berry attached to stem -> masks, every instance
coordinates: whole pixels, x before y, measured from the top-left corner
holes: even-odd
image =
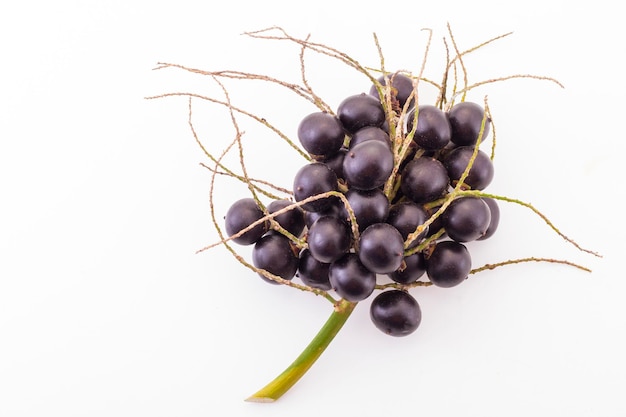
[[[446,288],[458,285],[471,274],[521,262],[552,262],[589,270],[572,262],[546,258],[530,257],[489,264],[472,269],[470,253],[463,243],[486,239],[496,231],[501,216],[496,201],[518,204],[534,212],[558,235],[581,251],[598,256],[595,252],[583,248],[556,228],[550,220],[532,205],[512,198],[483,192],[492,180],[495,143],[495,130],[486,100],[484,106],[464,101],[468,92],[482,85],[514,78],[531,78],[559,82],[548,77],[517,75],[481,81],[469,86],[464,56],[504,36],[500,36],[464,51],[459,50],[448,26],[450,40],[456,54],[448,58],[441,85],[423,77],[427,51],[418,75],[405,72],[390,73],[385,70],[382,51],[375,36],[381,59],[380,73],[376,74],[346,54],[324,45],[293,37],[279,27],[248,33],[253,38],[293,42],[301,48],[302,86],[263,75],[233,71],[208,72],[171,64],[160,64],[159,68],[174,67],[208,76],[220,86],[224,95],[222,99],[189,93],[171,93],[150,98],[183,96],[189,99],[189,125],[195,140],[214,166],[202,165],[211,172],[210,197],[211,218],[221,240],[198,251],[203,251],[221,244],[242,264],[270,282],[313,293],[333,303],[333,312],[317,334],[293,363],[267,385],[246,400],[254,402],[273,402],[286,393],[313,365],[336,336],[359,302],[381,289],[371,302],[370,317],[377,328],[392,336],[405,336],[416,330],[421,322],[421,309],[409,289],[432,286]],[[301,148],[267,120],[231,103],[228,92],[222,82],[223,78],[261,80],[286,88],[318,107],[301,121],[297,133]],[[291,190],[248,175],[237,116],[250,118],[274,133],[308,162],[295,175]],[[336,60],[363,75],[372,83],[370,93],[351,94],[338,105],[337,113],[314,92],[305,77],[304,51],[317,53]],[[234,140],[216,157],[200,141],[192,120],[192,100],[201,100],[226,107],[236,133]],[[253,196],[235,202],[223,219],[226,233],[222,231],[214,205],[215,179],[222,175],[245,184]],[[420,103],[419,86],[423,81],[438,88],[440,93],[434,105]],[[253,245],[251,265],[231,246],[231,242],[242,245]],[[231,151],[238,152],[241,174],[225,165],[224,158]],[[490,157],[478,148],[491,131],[494,145]],[[376,282],[376,274],[386,274],[394,282],[382,284]],[[262,197],[270,197],[273,201],[263,209]],[[430,282],[418,281],[425,274]],[[433,37],[430,32],[426,52]]]

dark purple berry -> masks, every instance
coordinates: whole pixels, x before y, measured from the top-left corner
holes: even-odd
[[[402,263],[404,252],[404,240],[398,229],[387,223],[377,223],[369,226],[361,233],[358,244],[358,256],[362,263],[370,270],[379,274],[385,274],[390,273],[398,269]]]
[[[255,222],[258,221],[264,217],[264,213],[253,198],[242,198],[231,205],[225,216],[225,229],[229,237],[234,235],[245,229]],[[242,245],[249,245],[253,244],[262,237],[269,228],[269,222],[262,222],[240,236],[231,240],[236,243]]]
[[[270,215],[280,210],[293,206],[289,210],[274,217],[274,220],[282,227],[294,236],[299,237],[302,233],[305,227],[305,222],[304,211],[298,206],[294,206],[294,203],[288,200],[274,200],[267,206],[267,210]]]
[[[321,211],[314,212],[305,210],[305,221],[306,227],[310,228],[315,221],[321,217],[326,216],[330,216],[335,217],[340,219],[344,219],[344,204],[342,200],[338,198],[330,199],[329,205]]]
[[[391,90],[392,98],[398,101],[399,107],[402,108],[409,99],[414,90],[413,81],[410,77],[401,73],[394,73],[387,76],[391,82]],[[380,99],[380,96],[375,85],[372,85],[369,93],[374,97]],[[386,85],[386,81],[385,76],[381,76],[376,80],[384,86]],[[411,107],[414,102],[414,98],[412,98],[410,104]]]
[[[313,257],[309,249],[305,249],[301,251],[299,258],[299,265],[297,275],[304,284],[314,288],[326,291],[331,289],[329,278],[329,268],[330,264],[321,262]]]
[[[441,214],[432,221],[427,232],[426,237],[430,237],[438,233],[443,229],[442,214]],[[429,218],[439,211],[442,206],[431,207],[428,211]],[[440,235],[438,239],[442,239],[447,236],[444,229],[442,234]]]
[[[467,277],[471,269],[471,258],[468,250],[462,243],[446,240],[437,243],[431,253],[427,260],[427,275],[431,283],[437,286],[446,288],[453,287],[463,282]]]
[[[291,280],[294,276],[298,267],[298,257],[294,252],[291,242],[288,238],[281,234],[273,232],[269,232],[255,243],[252,253],[253,265],[258,268],[280,277],[286,280]],[[259,276],[268,282],[276,284],[279,283],[259,273]]]
[[[343,148],[342,147],[340,150],[333,154],[321,160],[325,164],[331,168],[335,173],[338,179],[344,178],[343,169],[343,162],[348,149]]]
[[[378,127],[373,126],[369,126],[358,130],[352,136],[349,143],[349,148],[353,148],[357,144],[370,140],[376,140],[382,142],[391,148],[391,142],[388,133],[382,129]]]
[[[478,104],[471,102],[462,102],[454,105],[449,111],[448,116],[451,128],[451,141],[457,145],[462,146],[472,145],[476,144],[478,139],[485,114],[484,109]],[[490,119],[486,118],[481,141],[485,139],[489,132],[490,128]]]
[[[390,148],[382,142],[369,140],[359,144],[350,149],[345,157],[343,165],[344,177],[347,182],[349,187],[364,190],[370,190],[384,185],[393,170],[394,162],[393,154]]]
[[[325,263],[330,263],[339,258],[348,251],[351,241],[351,233],[347,223],[337,217],[329,216],[322,216],[313,223],[309,229],[307,237],[308,247],[314,257],[319,261]]]
[[[329,277],[332,288],[336,293],[344,299],[353,302],[358,302],[364,300],[372,294],[375,288],[376,282],[376,274],[363,265],[356,254],[352,253],[346,253],[345,255],[331,264],[329,268]]]
[[[419,147],[428,151],[438,150],[444,148],[450,141],[451,134],[450,125],[446,113],[437,107],[432,105],[420,105],[417,109],[417,125],[415,129],[413,140]],[[408,114],[407,123],[407,131],[411,132],[413,128],[416,109]]]
[[[406,285],[416,281],[426,273],[426,262],[423,253],[417,252],[405,257],[401,266],[398,270],[388,274],[389,277],[395,282]]]
[[[500,216],[500,212],[498,204],[496,200],[492,198],[482,197],[483,201],[486,203],[490,210],[490,223],[488,228],[484,235],[477,239],[482,240],[487,239],[493,235],[498,228]]]
[[[317,112],[308,115],[300,122],[297,133],[301,144],[307,152],[317,157],[324,157],[336,153],[342,146],[344,141],[345,135],[342,125],[336,116],[324,112]]]
[[[468,187],[475,190],[483,190],[492,182],[494,175],[494,168],[493,163],[487,154],[479,149],[467,176],[463,183]],[[474,151],[474,146],[463,146],[454,149],[446,155],[443,162],[451,182],[453,186],[458,182],[468,165]]]
[[[389,335],[398,337],[408,335],[412,333],[419,327],[421,320],[421,309],[415,298],[405,291],[394,289],[382,292],[373,299],[370,308],[370,317],[375,326],[383,332]]]
[[[406,165],[402,171],[401,178],[401,190],[405,196],[414,202],[421,204],[434,201],[443,196],[448,189],[450,180],[447,171],[440,161],[431,157],[420,157],[413,160]]]
[[[468,242],[478,239],[486,233],[491,221],[491,216],[489,207],[481,198],[475,197],[462,197],[452,201],[442,215],[442,224],[448,236],[453,240],[460,242]]]
[[[354,213],[360,232],[371,224],[384,222],[387,217],[389,210],[389,202],[386,196],[380,188],[364,191],[351,188],[345,194],[346,198],[350,206]],[[344,218],[349,221],[348,211],[344,208]]]
[[[405,201],[403,202],[394,204],[389,211],[386,222],[394,226],[401,234],[405,242],[408,236],[416,231],[417,227],[423,224],[428,220],[429,216],[426,210],[421,206],[410,201]],[[409,247],[415,247],[419,242],[428,232],[429,227],[426,227],[415,239]]]
[[[331,191],[336,191],[338,187],[337,176],[333,170],[326,164],[319,162],[313,162],[302,167],[295,175],[293,186],[294,197],[297,203],[307,198]],[[302,205],[303,209],[311,211],[321,211],[328,207],[331,203],[332,198],[320,198],[320,199],[308,202]]]
[[[380,127],[386,119],[386,116],[383,107],[378,99],[364,93],[346,97],[339,105],[337,111],[337,116],[346,131],[353,133],[362,128],[368,126],[375,126]]]

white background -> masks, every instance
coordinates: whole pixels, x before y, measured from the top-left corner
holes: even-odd
[[[626,362],[622,204],[624,175],[623,84],[624,28],[615,2],[528,1],[516,3],[490,1],[404,2],[248,2],[237,0],[217,3],[105,1],[3,2],[0,13],[0,416],[7,416],[372,416],[392,414],[434,416],[625,416]],[[379,66],[372,33],[377,32],[389,68],[418,70],[427,35],[420,28],[433,28],[434,37],[427,75],[439,81],[447,21],[461,50],[511,30],[514,34],[466,58],[471,82],[512,74],[537,74],[559,78],[565,89],[545,81],[515,80],[479,88],[468,98],[480,102],[487,94],[497,130],[496,178],[488,190],[533,203],[567,235],[604,256],[599,259],[579,251],[554,234],[535,214],[516,205],[504,205],[499,233],[490,240],[471,246],[475,265],[534,255],[566,259],[592,267],[592,274],[561,265],[523,264],[480,274],[455,289],[418,289],[414,293],[423,307],[423,324],[409,338],[388,338],[371,325],[364,301],[319,361],[291,391],[275,404],[254,404],[242,401],[289,365],[330,314],[330,303],[309,294],[265,284],[220,247],[196,255],[195,251],[218,239],[209,218],[209,174],[199,163],[208,161],[194,141],[187,123],[187,101],[182,97],[146,101],[145,96],[181,91],[223,97],[210,78],[171,69],[152,71],[159,60],[209,70],[247,70],[299,82],[298,49],[285,43],[246,38],[241,33],[274,25],[343,50],[367,66]],[[264,83],[241,81],[227,84],[235,104],[261,114],[293,138],[298,121],[314,108],[296,96]],[[290,188],[291,177],[303,161],[268,130],[241,117],[252,173]],[[364,78],[335,61],[309,56],[308,75],[313,86],[330,105],[370,87]],[[225,109],[196,102],[194,117],[203,142],[217,154],[235,135]],[[220,178],[216,206],[218,213],[247,192],[232,180]]]

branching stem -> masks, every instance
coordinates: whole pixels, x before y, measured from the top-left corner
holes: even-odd
[[[206,71],[169,63],[159,63],[156,69],[175,68],[212,78],[223,91],[223,99],[187,92],[168,93],[146,98],[187,97],[189,107],[188,122],[194,139],[213,165],[201,164],[211,173],[209,200],[211,221],[220,239],[198,251],[199,253],[222,244],[242,265],[272,281],[323,297],[333,305],[332,313],[318,333],[295,360],[280,375],[246,400],[253,402],[273,402],[286,393],[314,364],[338,333],[354,310],[358,303],[335,299],[331,293],[287,280],[256,267],[242,258],[230,244],[235,239],[263,222],[269,222],[272,228],[290,239],[294,247],[301,250],[307,247],[306,236],[294,236],[275,221],[275,217],[313,201],[324,198],[339,198],[345,206],[351,227],[353,242],[359,242],[359,229],[355,214],[345,195],[346,185],[340,182],[337,190],[315,195],[269,214],[259,196],[277,199],[276,192],[292,197],[293,193],[286,189],[248,175],[244,158],[243,133],[239,128],[236,116],[245,116],[268,128],[308,162],[315,160],[285,134],[265,119],[231,103],[230,96],[222,80],[256,80],[268,82],[288,89],[314,105],[320,110],[333,114],[332,108],[315,93],[307,78],[304,53],[312,52],[328,57],[350,67],[366,77],[376,88],[386,115],[394,156],[394,168],[384,187],[385,195],[394,202],[401,183],[400,165],[408,158],[418,124],[419,88],[422,83],[438,89],[436,105],[446,112],[458,97],[464,101],[469,91],[484,85],[512,79],[525,78],[550,81],[562,87],[561,83],[553,78],[528,74],[516,74],[470,83],[464,56],[510,34],[501,35],[466,50],[460,49],[448,24],[448,39],[444,38],[446,60],[441,83],[437,83],[425,77],[424,73],[432,38],[432,30],[425,29],[429,34],[421,67],[415,76],[404,70],[389,74],[385,68],[385,59],[378,38],[374,33],[374,40],[378,52],[380,68],[372,70],[345,53],[331,47],[311,41],[309,36],[303,39],[293,37],[280,27],[273,27],[244,34],[252,38],[290,42],[298,47],[301,84],[289,83],[267,75],[236,71]],[[444,228],[426,238],[421,236],[455,199],[469,196],[491,198],[520,205],[534,212],[558,235],[581,251],[596,256],[601,256],[596,252],[586,249],[564,234],[542,213],[529,203],[516,199],[469,189],[464,183],[475,160],[487,123],[492,121],[491,113],[485,96],[485,113],[474,149],[466,168],[452,190],[439,200],[424,204],[425,208],[433,211],[429,219],[408,236],[405,243],[405,256],[418,252],[427,253],[444,233]],[[218,176],[225,176],[243,182],[266,215],[233,236],[225,236],[214,205],[215,181]],[[192,119],[192,103],[194,99],[207,101],[227,108],[236,136],[217,156],[210,152],[202,143],[194,127]],[[565,265],[589,272],[589,268],[567,260],[539,257],[527,257],[486,264],[470,271],[470,275],[504,266],[530,262],[545,262]],[[392,93],[391,83],[396,73],[410,74],[413,81],[413,90],[406,104],[401,109]],[[412,288],[432,286],[430,282],[418,281],[406,285],[395,283],[378,284],[375,289],[381,291],[393,288],[407,291]],[[233,150],[238,153],[240,166],[236,171],[223,164],[225,155]],[[414,103],[416,110],[412,115],[413,127],[406,133],[405,125],[411,110],[408,103]],[[381,83],[374,77],[375,73],[382,73],[385,82]],[[495,131],[494,127],[491,160],[495,155]],[[424,150],[418,149],[413,157],[420,157]]]

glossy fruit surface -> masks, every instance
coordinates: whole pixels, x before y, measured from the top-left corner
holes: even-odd
[[[253,198],[242,198],[232,204],[226,213],[225,218],[225,229],[228,236],[233,236],[264,217],[264,213]],[[263,222],[238,237],[231,240],[236,243],[242,245],[250,245],[255,243],[268,230],[269,222]]]
[[[383,332],[389,335],[398,337],[408,335],[414,332],[419,326],[421,322],[421,310],[419,305],[413,296],[404,291],[395,289],[382,292],[373,299],[370,308],[370,317],[375,326]]]
[[[320,157],[324,157],[336,153],[341,147],[344,141],[345,133],[341,124],[337,117],[325,112],[316,112],[306,116],[300,123],[298,127],[297,134],[300,142],[306,151],[315,156]]]
[[[483,108],[476,103],[470,102],[462,102],[454,105],[448,113],[448,117],[451,128],[451,141],[460,146],[472,145],[476,144],[479,136],[485,113]],[[490,130],[490,120],[486,118],[481,141],[486,138]]]
[[[329,278],[329,268],[330,264],[321,262],[313,257],[309,249],[303,249],[299,256],[299,263],[297,275],[304,284],[308,286],[326,291],[331,289]]]
[[[422,252],[417,252],[408,256],[404,257],[401,268],[391,273],[387,274],[393,281],[402,284],[409,284],[414,282],[423,276],[426,271],[426,261]]]
[[[471,259],[468,249],[461,243],[450,240],[438,242],[427,260],[427,274],[430,282],[439,287],[448,288],[453,287],[463,282],[467,277],[471,269]]]
[[[293,192],[295,200],[299,202],[307,198],[331,191],[336,191],[338,187],[337,176],[333,170],[326,164],[319,162],[313,162],[301,167],[294,177],[293,186]],[[326,208],[331,204],[331,198],[322,198],[317,200],[311,201],[302,205],[303,209],[311,211],[321,211]]]
[[[372,294],[375,288],[376,282],[376,274],[363,265],[356,254],[352,253],[347,253],[341,258],[331,264],[329,270],[329,280],[334,291],[343,298],[352,302],[358,302],[364,300]]]
[[[421,148],[429,151],[442,149],[450,142],[451,134],[450,124],[446,115],[442,110],[435,106],[431,105],[420,105],[417,109],[412,111],[407,118],[407,131],[412,132],[415,121],[415,113],[417,113],[417,123],[413,137],[413,141]]]
[[[338,198],[334,199],[330,199],[329,205],[320,211],[310,211],[306,210],[304,211],[306,228],[310,228],[315,221],[321,217],[326,216],[330,216],[339,218],[343,218],[344,210],[344,206],[343,201]]]
[[[370,140],[376,140],[382,142],[391,148],[391,142],[388,133],[379,127],[371,126],[367,126],[355,132],[352,136],[349,143],[349,148],[353,148],[357,144]]]
[[[320,161],[327,165],[336,175],[338,179],[344,178],[343,169],[343,162],[348,149],[342,148],[337,151],[337,152],[322,159]]]
[[[382,186],[388,179],[393,169],[394,163],[394,158],[391,149],[386,145],[378,141],[369,140],[361,143],[348,150],[344,160],[343,167],[344,177],[347,182],[349,187],[362,190],[370,190]]]
[[[422,204],[436,200],[444,195],[448,188],[450,179],[446,170],[442,163],[437,159],[430,157],[420,157],[409,162],[403,169],[401,179],[401,190],[405,196],[414,202]]]
[[[345,194],[347,200],[354,213],[360,231],[362,231],[371,224],[384,222],[388,216],[390,204],[386,196],[381,189],[377,188],[372,190],[365,190],[349,189]],[[348,211],[344,207],[344,218],[349,221]]]
[[[464,181],[464,184],[472,189],[479,190],[483,190],[492,182],[494,175],[494,168],[493,163],[488,155],[483,151],[479,149],[467,176]],[[459,180],[469,164],[474,151],[474,146],[464,146],[456,148],[446,155],[443,162],[451,182],[453,186]]]
[[[346,222],[336,217],[330,216],[322,216],[313,223],[310,228],[307,235],[308,247],[312,254],[319,262],[330,263],[339,258],[348,251],[351,241],[351,233]]]
[[[294,203],[288,200],[285,199],[281,200],[274,200],[267,206],[267,210],[270,215],[280,210],[290,208],[286,211],[274,217],[274,220],[282,227],[293,235],[299,237],[302,233],[305,227],[305,221],[304,212],[299,206],[293,206]]]
[[[448,236],[452,239],[458,242],[467,242],[479,239],[486,233],[491,221],[491,215],[489,207],[481,198],[473,197],[463,197],[453,200],[444,212],[442,216],[442,223]]]
[[[393,98],[397,100],[400,108],[404,107],[414,90],[413,81],[410,77],[401,73],[394,73],[387,75],[391,82],[391,93]],[[369,94],[378,99],[381,99],[375,85],[372,85],[370,89]],[[384,86],[385,86],[387,82],[385,76],[380,76],[377,80]],[[410,106],[414,103],[414,99],[411,99]]]
[[[363,93],[361,94],[353,95],[346,98],[339,104],[337,111],[337,116],[346,131],[353,133],[362,128],[368,126],[375,126],[380,127],[385,122],[386,116],[383,108],[379,100],[367,94]]]
[[[477,239],[479,240],[483,240],[487,239],[493,235],[496,231],[498,227],[500,218],[500,210],[496,199],[483,197],[483,201],[487,204],[490,210],[490,223],[488,228],[484,235]]]
[[[426,236],[429,237],[433,236],[435,234],[439,233],[443,230],[443,234],[439,238],[440,240],[447,237],[446,232],[445,234],[445,229],[443,229],[442,214],[434,219],[430,225]],[[435,214],[442,206],[431,207],[428,211],[429,218]]]
[[[294,276],[298,267],[298,259],[291,245],[291,241],[281,234],[274,232],[269,232],[256,242],[253,248],[252,255],[253,265],[259,269],[263,269],[286,280],[291,280]],[[258,275],[263,279],[271,283],[278,283],[262,274]]]
[[[390,273],[398,269],[402,263],[404,251],[404,240],[398,229],[387,223],[377,223],[369,226],[361,233],[358,244],[358,256],[362,263],[370,270],[379,274],[385,274]]]
[[[410,201],[406,201],[394,204],[390,209],[387,217],[386,222],[394,226],[401,234],[404,240],[406,240],[408,236],[416,231],[417,227],[423,224],[428,220],[429,216],[425,209],[422,206]],[[417,245],[422,238],[428,234],[428,225],[415,239],[409,247],[413,247]]]

